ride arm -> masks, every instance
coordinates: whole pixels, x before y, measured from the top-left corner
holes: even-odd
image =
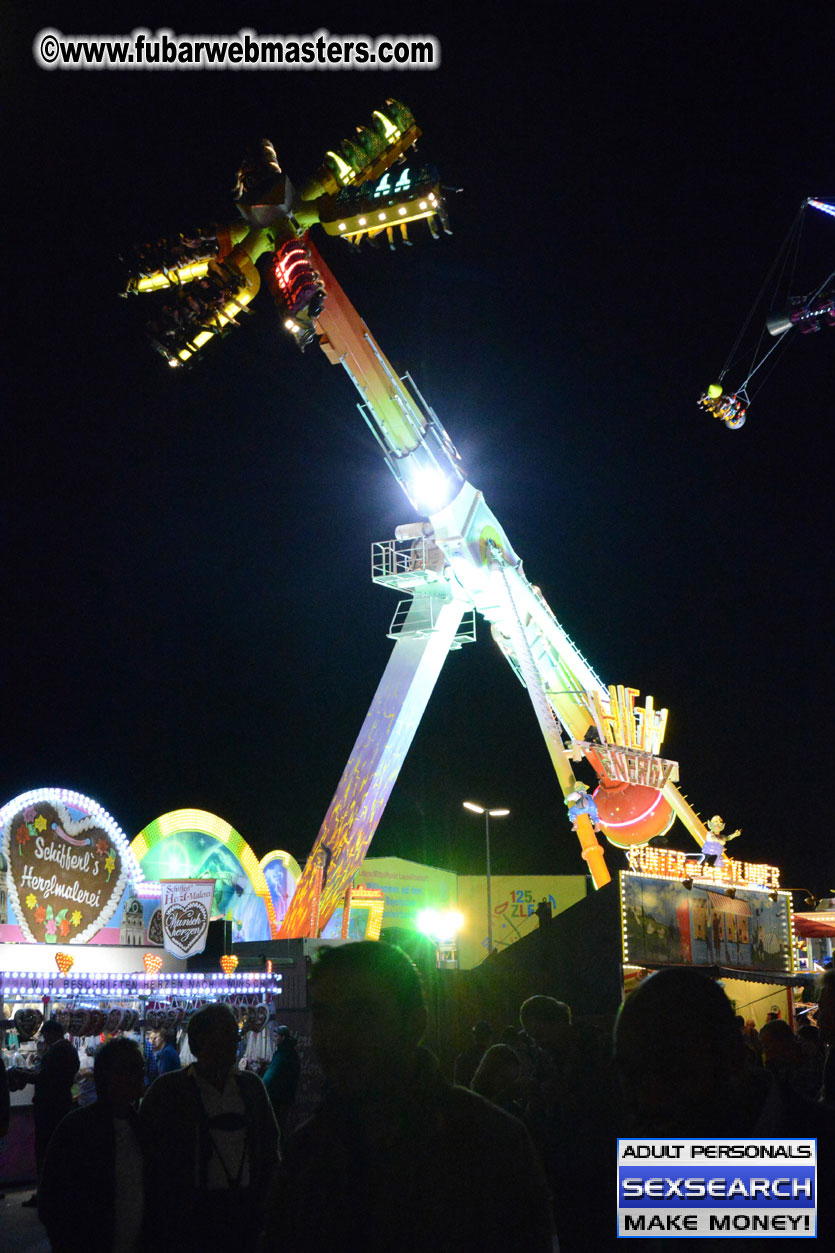
[[[359,406],[397,480],[417,512],[429,518],[435,543],[445,556],[457,591],[492,625],[494,638],[529,693],[564,797],[577,785],[558,726],[575,742],[584,741],[589,726],[588,693],[594,691],[608,701],[608,691],[557,620],[539,589],[529,583],[505,532],[480,493],[467,481],[460,458],[436,415],[423,400],[409,378],[399,378],[316,248],[310,243],[311,256],[324,281],[328,300],[315,321],[322,350],[331,362],[343,365],[362,398]],[[583,816],[576,821],[576,831],[596,887],[610,878],[590,820]],[[661,791],[665,802],[701,845],[707,835],[706,827],[669,779]],[[599,758],[590,748],[585,754],[599,776],[605,775]]]
[[[465,481],[461,460],[448,435],[432,410],[422,399],[410,380],[398,376],[313,243],[307,240],[311,257],[325,284],[327,302],[315,321],[320,337],[320,346],[330,362],[343,365],[361,397],[360,411],[380,446],[387,464],[415,509],[422,514],[453,499]]]

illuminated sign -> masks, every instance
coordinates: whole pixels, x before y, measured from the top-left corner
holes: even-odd
[[[629,849],[627,855],[631,871],[641,874],[681,880],[689,876],[701,881],[726,885],[730,883],[747,884],[753,887],[779,888],[780,872],[777,867],[766,864],[750,863],[724,858],[714,866],[701,865],[693,859],[699,854],[687,854],[679,850],[659,848],[646,845]]]
[[[63,789],[46,788],[21,795],[2,809],[2,852],[8,866],[10,896],[24,939],[51,944],[80,944],[90,939],[113,917],[130,873],[138,871],[129,850],[127,838],[115,822],[94,800]]]
[[[817,1187],[815,1139],[652,1139],[618,1140],[618,1236],[640,1238],[676,1235],[681,1237],[796,1236],[815,1238]]]
[[[608,685],[609,699],[608,704],[597,690],[585,692],[587,710],[603,742],[658,755],[665,733],[668,716],[668,709],[655,710],[652,696],[647,696],[643,707],[635,706],[635,698],[641,694],[638,690],[620,685]]]
[[[643,706],[636,706],[635,701],[640,694],[638,690],[620,685],[609,685],[608,701],[597,689],[583,692],[586,712],[597,734],[597,741],[573,741],[574,760],[580,760],[581,754],[596,757],[603,772],[607,778],[627,783],[648,786],[660,791],[668,781],[678,781],[678,762],[659,757],[667,723],[668,709],[655,710],[653,696],[647,695]]]

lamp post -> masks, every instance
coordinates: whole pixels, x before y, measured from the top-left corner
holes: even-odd
[[[491,884],[490,833],[490,817],[503,817],[509,815],[509,809],[503,808],[490,809],[472,802],[466,801],[462,806],[472,812],[485,815],[486,873],[487,928],[487,945],[488,955],[493,952]]]

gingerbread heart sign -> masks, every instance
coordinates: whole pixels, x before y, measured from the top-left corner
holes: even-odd
[[[17,1010],[13,1016],[13,1021],[21,1041],[31,1041],[44,1021],[43,1015],[39,1010],[31,1008]]]
[[[182,880],[161,880],[161,905],[163,938],[165,950],[180,959],[196,955],[204,951],[214,894],[215,879]]]
[[[71,809],[55,795],[21,806],[4,825],[1,845],[9,867],[9,891],[22,932],[29,941],[60,945],[83,943],[93,937],[113,916],[125,887],[127,872],[117,838],[109,831],[103,819],[74,805]]]

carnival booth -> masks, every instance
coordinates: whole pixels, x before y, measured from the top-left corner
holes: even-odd
[[[40,1030],[47,1018],[60,1020],[78,1053],[81,1065],[74,1089],[80,1104],[93,1100],[92,1059],[103,1040],[118,1034],[133,1036],[144,1048],[153,1076],[154,1033],[172,1031],[183,1061],[190,1061],[185,1031],[192,1011],[210,1002],[228,1002],[238,1017],[242,1036],[240,1066],[262,1070],[273,1052],[274,1007],[282,993],[282,975],[267,968],[239,973],[231,941],[267,939],[278,930],[271,894],[258,860],[237,832],[214,816],[191,810],[163,816],[130,842],[113,818],[94,799],[63,789],[45,788],[16,797],[0,810],[0,1002],[2,1009],[0,1044],[12,1091],[12,1120],[0,1162],[0,1182],[26,1182],[34,1178],[32,1087],[26,1076],[38,1067]],[[212,919],[223,922],[222,934],[231,940],[217,956],[214,969],[193,970],[189,963],[204,951]],[[164,864],[149,855],[156,850],[171,854]],[[169,873],[152,878],[148,872],[157,866]]]
[[[683,852],[644,845],[628,852],[629,870],[620,874],[620,895],[624,992],[628,994],[650,970],[667,965],[696,965],[717,975],[739,1014],[758,1028],[772,1015],[793,1022],[795,998],[800,997],[807,974],[799,968],[790,892],[779,887],[779,871],[776,867],[721,858],[716,865],[697,864]]]

